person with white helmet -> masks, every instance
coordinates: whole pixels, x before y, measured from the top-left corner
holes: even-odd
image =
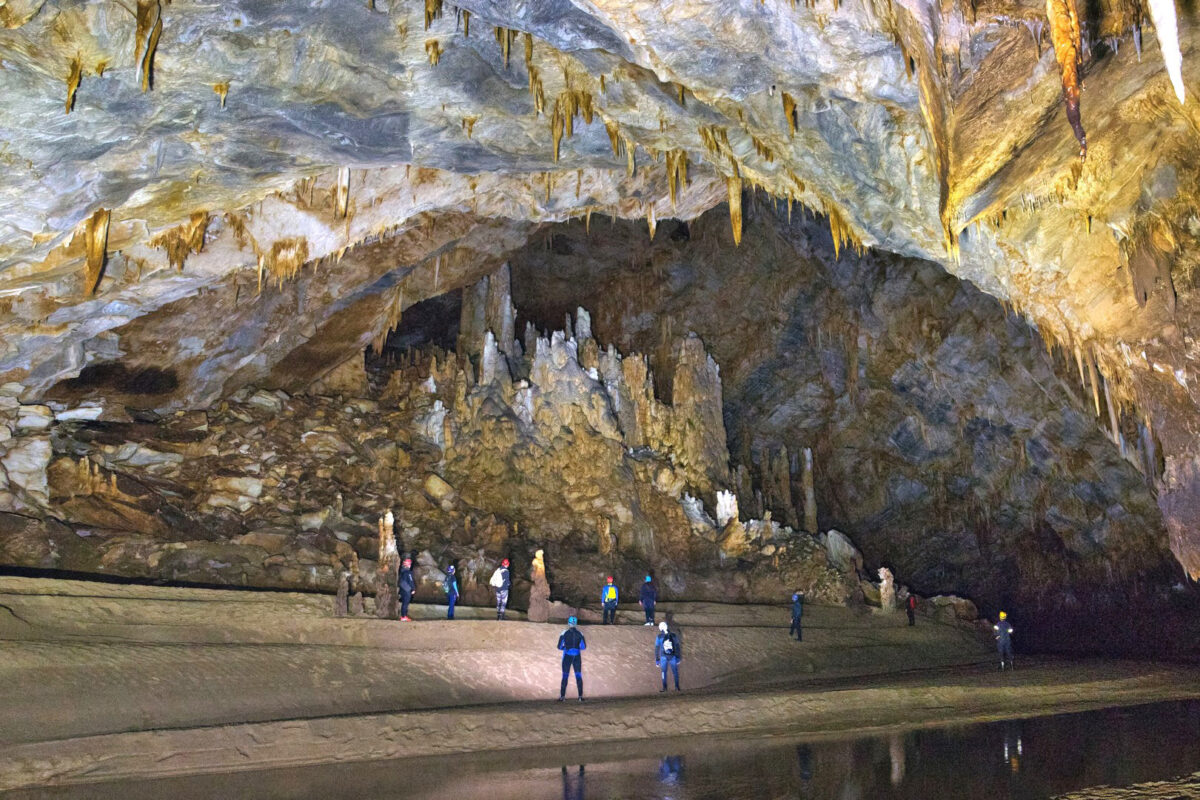
[[[679,664],[682,656],[679,635],[669,630],[668,622],[664,621],[659,624],[659,633],[656,638],[655,649],[655,660],[661,671],[662,684],[660,692],[667,692],[667,674],[669,668],[672,672],[676,691],[681,691],[679,679]]]
[[[1007,620],[1007,615],[1006,611],[999,611],[999,622],[992,627],[994,632],[1000,659],[1000,670],[1014,668],[1013,657],[1013,650],[1011,636],[1015,630]]]
[[[510,563],[508,558],[504,558],[490,579],[490,585],[495,589],[497,606],[497,621],[504,620],[511,586],[511,580],[509,568]]]
[[[561,634],[558,641],[557,649],[563,652],[562,667],[562,677],[558,702],[564,701],[569,674],[573,667],[580,702],[584,702],[581,669],[581,652],[586,649],[586,642],[584,637],[577,627],[578,619],[574,616],[570,616],[567,622],[568,626]]]

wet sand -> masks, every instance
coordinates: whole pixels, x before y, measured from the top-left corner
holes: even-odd
[[[418,607],[414,623],[331,617],[332,598],[307,595],[129,586],[0,577],[0,790],[41,785],[219,772],[687,736],[788,732],[831,733],[994,719],[1200,696],[1200,668],[1129,662],[1022,662],[1016,673],[997,673],[987,639],[968,629],[921,619],[910,629],[902,614],[882,615],[841,608],[809,607],[803,644],[787,639],[787,608],[679,604],[670,608],[684,637],[683,692],[660,696],[652,654],[654,630],[635,624],[635,610],[622,615],[627,624],[583,627],[589,646],[584,656],[586,703],[557,703],[559,655],[554,646],[563,625],[494,620],[492,609],[461,609],[459,621],[445,621],[440,607]]]

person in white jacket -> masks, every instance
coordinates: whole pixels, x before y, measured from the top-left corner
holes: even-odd
[[[496,594],[497,614],[497,620],[504,620],[511,586],[511,580],[509,568],[510,561],[505,557],[490,579],[490,584],[494,589]]]

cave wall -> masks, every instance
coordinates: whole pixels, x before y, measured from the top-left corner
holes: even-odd
[[[1132,427],[1127,457],[1122,457],[1068,353],[1050,352],[1037,331],[994,299],[930,263],[873,252],[835,254],[826,221],[796,214],[790,222],[782,206],[746,200],[743,244],[735,249],[720,209],[689,224],[661,224],[652,242],[644,226],[607,220],[556,228],[512,258],[516,304],[535,320],[554,320],[580,296],[590,298],[596,335],[661,358],[672,338],[695,332],[721,366],[725,419],[739,500],[751,515],[771,511],[777,519],[804,519],[799,454],[807,447],[814,453],[819,524],[849,532],[871,564],[889,566],[921,592],[953,591],[969,595],[991,611],[1003,606],[1028,614],[1058,614],[1163,591],[1182,578],[1146,471],[1155,469]]]

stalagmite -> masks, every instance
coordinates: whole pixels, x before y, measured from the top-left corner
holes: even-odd
[[[1082,63],[1079,47],[1081,39],[1078,15],[1074,0],[1046,0],[1046,11],[1050,26],[1051,40],[1060,69],[1067,118],[1080,145],[1080,159],[1086,158],[1087,146],[1085,133],[1081,122],[1080,109],[1080,71]]]
[[[804,491],[804,506],[805,528],[808,532],[814,534],[818,532],[817,511],[813,470],[813,456],[811,448],[805,448],[803,452],[803,464],[802,483]]]
[[[718,528],[724,528],[726,524],[739,518],[738,499],[736,494],[732,491],[718,490],[716,497],[716,520]]]
[[[378,582],[376,596],[376,616],[382,619],[396,619],[398,615],[398,577],[400,560],[394,533],[394,514],[389,510],[379,521],[379,551]]]
[[[93,213],[86,224],[85,231],[85,243],[86,255],[84,289],[85,293],[90,296],[96,292],[105,265],[108,233],[110,221],[110,210],[100,209]]]
[[[1154,23],[1166,70],[1177,98],[1182,105],[1185,101],[1185,89],[1182,77],[1182,57],[1178,37],[1178,23],[1174,0],[1148,0],[1148,10]]]

